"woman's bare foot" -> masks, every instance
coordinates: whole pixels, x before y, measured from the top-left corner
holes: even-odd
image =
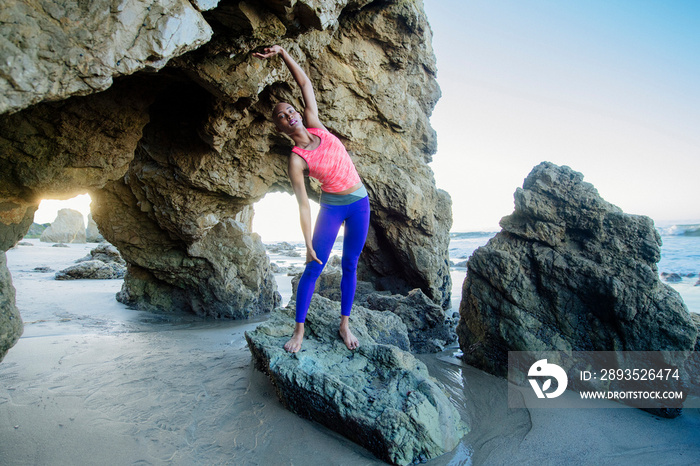
[[[358,340],[351,331],[349,327],[349,317],[345,316],[341,316],[341,321],[339,331],[341,337],[349,350],[354,350],[359,347],[359,342]]]
[[[292,336],[284,346],[284,349],[289,352],[294,353],[298,352],[300,349],[302,344],[304,333],[304,323],[296,323],[295,329]]]

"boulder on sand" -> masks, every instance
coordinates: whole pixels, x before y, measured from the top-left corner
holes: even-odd
[[[40,242],[65,243],[86,243],[86,231],[83,216],[80,212],[72,209],[62,209],[58,211],[56,219],[43,232],[40,237]]]
[[[109,243],[105,242],[92,249],[88,255],[76,261],[77,262],[96,260],[106,263],[111,263],[113,262],[121,265],[126,266],[126,263],[119,252],[116,247]]]
[[[55,274],[55,279],[60,280],[87,279],[119,279],[123,278],[126,270],[125,266],[115,262],[106,263],[100,260],[88,260],[69,267],[60,271]]]
[[[360,341],[360,348],[349,352],[337,332],[340,313],[340,304],[315,295],[307,314],[305,339],[301,351],[294,354],[287,353],[283,347],[294,329],[294,305],[273,311],[270,319],[245,335],[257,367],[269,376],[283,405],[300,416],[316,421],[356,442],[387,462],[401,465],[422,462],[454,449],[468,429],[438,382],[430,376],[424,364],[402,348],[408,349],[409,345],[405,324],[394,313],[374,311],[355,306],[350,319],[353,331]]]

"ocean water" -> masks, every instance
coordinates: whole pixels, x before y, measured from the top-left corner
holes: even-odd
[[[691,312],[700,313],[700,285],[694,286],[700,282],[700,225],[673,225],[671,226],[658,228],[663,244],[661,248],[661,258],[658,264],[659,273],[672,274],[677,274],[681,276],[680,282],[674,283],[667,283],[673,288],[678,291]],[[459,291],[462,282],[455,281],[465,274],[459,274],[460,264],[464,263],[477,248],[486,244],[497,232],[451,232],[450,237],[450,244],[449,255],[457,273],[453,273],[453,294]]]

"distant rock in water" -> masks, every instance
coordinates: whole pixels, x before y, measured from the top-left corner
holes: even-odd
[[[386,462],[403,465],[424,462],[454,449],[468,430],[440,384],[430,376],[424,364],[404,350],[408,345],[406,327],[395,314],[354,307],[350,320],[353,331],[360,341],[360,347],[353,352],[347,349],[337,333],[341,305],[318,296],[314,296],[307,316],[306,337],[300,353],[288,354],[283,347],[294,329],[294,306],[275,310],[269,319],[251,332],[246,332],[246,338],[257,367],[268,374],[282,403],[289,409],[301,416],[316,421],[358,443]]]
[[[680,274],[676,273],[670,273],[662,272],[660,275],[661,279],[669,283],[680,283],[682,282],[682,278]]]
[[[602,199],[591,184],[583,182],[583,175],[568,168],[545,162],[535,167],[515,194],[515,211],[501,220],[502,230],[484,246],[476,250],[468,262],[468,271],[464,284],[457,331],[465,362],[498,375],[506,375],[508,351],[574,351],[614,350],[621,351],[692,350],[697,341],[697,330],[679,294],[659,279],[656,263],[660,260],[660,237],[650,218],[627,214]]]
[[[269,253],[277,254],[289,257],[299,257],[302,255],[297,251],[295,246],[287,242],[281,242],[276,244],[266,245],[265,247]]]
[[[80,212],[72,209],[62,209],[58,211],[56,219],[41,234],[40,241],[44,242],[61,243],[86,243],[86,234],[83,216]]]

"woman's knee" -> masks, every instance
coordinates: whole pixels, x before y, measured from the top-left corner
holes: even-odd
[[[314,262],[309,262],[306,266],[301,278],[303,279],[315,281],[319,278],[324,267],[325,263],[322,265],[317,262],[313,261]]]
[[[347,257],[344,254],[341,261],[341,268],[344,275],[347,274],[356,272],[359,260],[359,255],[356,257]]]

